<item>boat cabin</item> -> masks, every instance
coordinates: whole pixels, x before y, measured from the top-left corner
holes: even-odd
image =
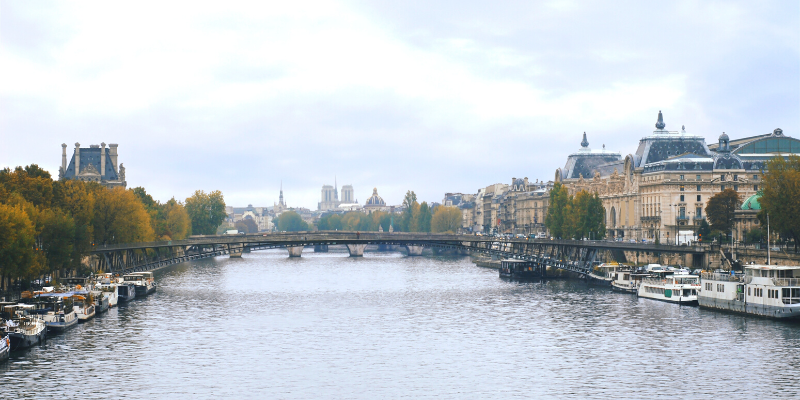
[[[800,304],[800,266],[758,265],[745,265],[745,273],[744,282],[747,287],[746,297],[748,302],[762,302],[761,298],[766,298],[779,300],[783,304]]]

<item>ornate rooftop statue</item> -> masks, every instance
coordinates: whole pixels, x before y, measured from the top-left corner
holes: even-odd
[[[655,123],[655,127],[659,130],[663,130],[665,128],[665,124],[663,120],[663,116],[661,111],[659,111],[658,115],[658,119],[656,125]]]

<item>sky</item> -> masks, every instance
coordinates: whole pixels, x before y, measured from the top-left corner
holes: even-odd
[[[129,188],[142,186],[158,200],[184,199],[197,190],[222,190],[228,205],[270,206],[277,202],[281,183],[288,206],[316,209],[323,184],[352,184],[362,205],[375,187],[388,204],[400,204],[406,191],[413,190],[420,201],[440,202],[446,192],[475,193],[481,187],[521,177],[550,181],[586,133],[591,147],[634,153],[640,139],[653,131],[659,109],[669,129],[703,135],[710,144],[724,131],[733,139],[782,129],[787,136],[800,136],[800,1],[614,1],[521,1],[517,2],[429,1],[298,1],[285,2],[168,2],[37,2],[0,1],[0,168],[36,164],[57,176],[63,142],[71,153],[75,144],[117,143]]]

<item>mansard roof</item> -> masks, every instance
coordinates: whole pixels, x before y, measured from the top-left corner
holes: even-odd
[[[105,156],[105,180],[118,180],[119,177],[111,160],[108,148],[102,149],[98,147],[93,147],[89,148],[80,148],[80,171],[75,172],[75,155],[73,155],[64,176],[69,179],[73,178],[77,175],[86,170],[91,171],[93,168],[98,175],[101,169],[101,156]],[[105,154],[101,155],[101,150],[105,150]]]

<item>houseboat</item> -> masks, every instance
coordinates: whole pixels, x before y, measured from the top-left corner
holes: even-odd
[[[72,301],[71,299],[73,292],[68,293],[46,293],[38,294],[37,298],[41,300],[46,306],[46,312],[42,314],[42,320],[44,321],[49,333],[62,333],[78,324],[78,316],[72,306]]]
[[[640,297],[680,304],[685,305],[697,305],[698,301],[697,295],[700,290],[699,276],[695,275],[690,275],[688,271],[684,269],[672,270],[652,272],[650,277],[643,278],[637,292]]]
[[[501,260],[501,265],[499,271],[499,276],[502,278],[517,279],[521,280],[532,279],[538,279],[543,277],[542,271],[544,267],[538,267],[532,262],[512,259]]]
[[[613,291],[625,293],[636,294],[643,279],[651,275],[642,269],[638,269],[631,267],[622,267],[614,272],[612,278],[611,287]]]
[[[594,285],[606,287],[610,287],[613,280],[613,275],[621,266],[615,262],[610,263],[604,263],[594,266],[586,276],[587,281],[590,285]]]
[[[135,285],[130,282],[124,282],[116,284],[117,294],[117,298],[119,303],[123,303],[128,302],[136,298],[136,294]]]
[[[79,294],[77,293],[72,297],[73,303],[73,308],[78,317],[78,321],[82,323],[94,318],[95,314],[95,306],[93,301],[87,292],[83,292]]]
[[[711,272],[702,274],[702,281],[703,287],[698,298],[698,302],[701,307],[781,319],[800,319],[800,266],[756,265],[744,265],[745,274],[733,274],[729,272]]]
[[[152,272],[138,272],[125,275],[123,277],[124,282],[129,282],[133,284],[135,288],[137,296],[142,297],[151,294],[156,291],[156,286],[153,274]]]
[[[5,310],[11,314],[12,318],[6,321],[6,333],[9,339],[10,351],[24,349],[43,342],[45,340],[47,328],[43,320],[37,316],[28,314],[28,310],[32,310],[36,307],[31,304],[17,304],[15,305],[5,306]]]

